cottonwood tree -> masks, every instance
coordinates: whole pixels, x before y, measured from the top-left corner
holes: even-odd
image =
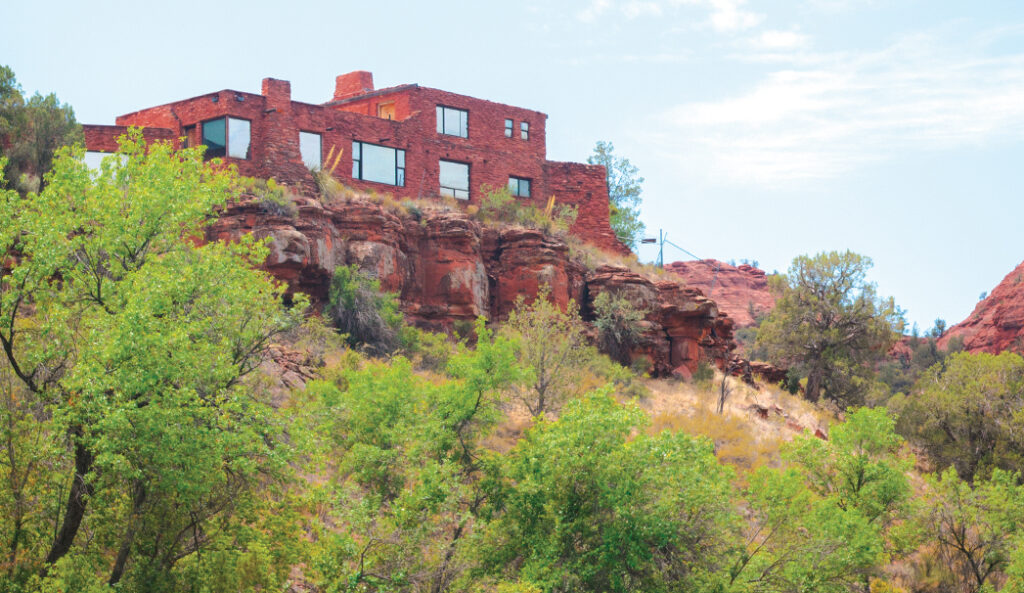
[[[243,381],[259,364],[269,339],[297,321],[305,299],[289,312],[281,307],[282,289],[253,267],[265,258],[267,249],[250,237],[235,243],[200,243],[201,232],[219,207],[238,195],[238,178],[231,170],[204,163],[200,150],[175,151],[168,144],[145,145],[137,129],[123,139],[119,156],[105,158],[100,172],[91,172],[71,151],[60,151],[42,192],[23,197],[14,191],[0,192],[0,324],[5,400],[3,456],[17,461],[0,470],[22,487],[11,487],[0,500],[9,560],[8,578],[18,582],[44,575],[58,588],[84,590],[96,582],[160,583],[172,589],[177,567],[187,566],[211,542],[236,542],[219,553],[244,553],[245,539],[223,535],[235,510],[252,507],[252,488],[275,464],[273,409]],[[39,464],[25,461],[34,434],[46,435]],[[45,503],[25,513],[25,497]]]
[[[603,165],[606,169],[606,179],[609,197],[610,215],[610,222],[612,229],[621,241],[632,249],[636,248],[645,227],[639,219],[643,177],[639,176],[639,170],[626,158],[615,156],[612,142],[598,141],[592,155],[588,157],[587,162],[592,165]]]
[[[796,257],[785,275],[772,276],[771,287],[777,297],[776,306],[758,330],[756,343],[773,362],[797,371],[806,377],[805,397],[816,402],[822,394],[840,404],[847,405],[859,402],[869,388],[873,375],[873,364],[885,356],[903,326],[903,316],[893,300],[879,297],[874,284],[867,281],[866,274],[872,265],[870,258],[847,251]]]

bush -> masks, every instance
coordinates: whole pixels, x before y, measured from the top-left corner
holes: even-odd
[[[554,195],[550,197],[545,208],[541,209],[513,197],[507,187],[495,189],[484,184],[483,189],[485,195],[477,213],[478,218],[485,222],[515,224],[544,231],[544,233],[562,235],[567,234],[570,227],[574,224],[578,214],[576,206],[564,204],[556,204]]]
[[[637,342],[641,329],[640,323],[646,315],[646,311],[638,310],[631,302],[624,298],[614,296],[607,292],[602,292],[594,300],[593,304],[596,317],[594,324],[599,333],[598,339],[601,349],[614,360],[625,366],[631,366],[631,349]]]
[[[347,340],[351,347],[361,347],[372,353],[383,355],[391,354],[399,348],[403,319],[396,294],[380,292],[380,281],[362,271],[355,265],[336,267],[329,294],[329,313],[339,331],[347,335]]]
[[[288,188],[278,183],[272,178],[266,180],[251,178],[244,182],[245,190],[255,196],[258,205],[266,212],[271,215],[292,218],[297,217],[298,209],[293,200],[293,194]]]

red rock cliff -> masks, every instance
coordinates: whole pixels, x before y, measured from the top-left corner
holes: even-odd
[[[355,263],[379,277],[383,289],[399,293],[407,320],[434,330],[450,328],[455,321],[477,318],[502,319],[510,312],[518,295],[534,296],[542,284],[550,285],[553,300],[563,307],[572,299],[578,302],[585,313],[592,310],[590,303],[601,291],[614,291],[648,312],[637,353],[650,357],[655,374],[667,374],[680,366],[692,372],[703,359],[723,365],[733,347],[731,319],[720,313],[716,304],[696,291],[673,281],[652,280],[621,267],[603,266],[591,272],[570,257],[567,243],[536,230],[515,227],[489,228],[460,212],[428,212],[415,216],[402,211],[391,211],[369,201],[357,200],[328,207],[315,200],[302,199],[296,218],[270,216],[253,202],[232,206],[207,232],[210,239],[234,239],[246,232],[270,239],[270,254],[264,267],[295,290],[309,294],[315,302],[325,302],[334,268]]]
[[[769,291],[766,273],[762,270],[749,265],[734,266],[711,259],[691,261],[665,264],[665,269],[671,271],[683,279],[688,287],[700,289],[703,294],[713,298],[723,312],[733,319],[737,328],[749,327],[756,323],[751,311],[756,315],[768,314],[774,307],[776,301]],[[716,265],[719,269],[716,278],[715,269]]]
[[[949,329],[939,341],[940,347],[947,347],[950,340],[955,337],[963,338],[963,346],[966,351],[996,353],[1007,350],[1024,353],[1024,262],[1022,262],[984,299],[979,302],[970,316],[965,320]]]

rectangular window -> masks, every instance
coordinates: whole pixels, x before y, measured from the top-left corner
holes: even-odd
[[[228,156],[233,158],[246,159],[250,158],[250,121],[239,119],[228,117]]]
[[[251,123],[247,120],[228,117],[202,122],[202,143],[207,147],[205,158],[212,158],[228,156],[233,158],[244,159],[250,158],[250,135]]]
[[[521,122],[520,129],[521,127],[521,140],[529,140],[529,124],[526,122]]]
[[[512,119],[505,119],[505,137],[512,138],[513,134],[514,123]]]
[[[450,196],[455,198],[469,200],[469,195],[470,182],[469,179],[470,169],[469,164],[450,161],[440,160],[439,167],[440,194],[444,196]]]
[[[397,149],[363,142],[353,141],[353,178],[396,186],[405,186],[405,150]]]
[[[464,138],[468,138],[468,111],[449,107],[446,107],[438,105],[436,109],[437,127],[437,133],[456,136]]]
[[[318,169],[321,167],[322,149],[322,144],[321,135],[316,133],[300,131],[299,137],[300,139],[300,151],[301,157],[305,166],[311,169]]]
[[[530,180],[525,178],[511,177],[509,179],[509,190],[513,196],[522,197],[530,197]]]

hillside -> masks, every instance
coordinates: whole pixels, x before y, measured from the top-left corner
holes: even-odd
[[[1024,261],[1005,277],[990,293],[986,298],[981,300],[968,318],[950,328],[939,341],[940,347],[947,347],[952,339],[959,338],[963,340],[963,347],[965,351],[996,353],[1007,350],[1024,353]]]

